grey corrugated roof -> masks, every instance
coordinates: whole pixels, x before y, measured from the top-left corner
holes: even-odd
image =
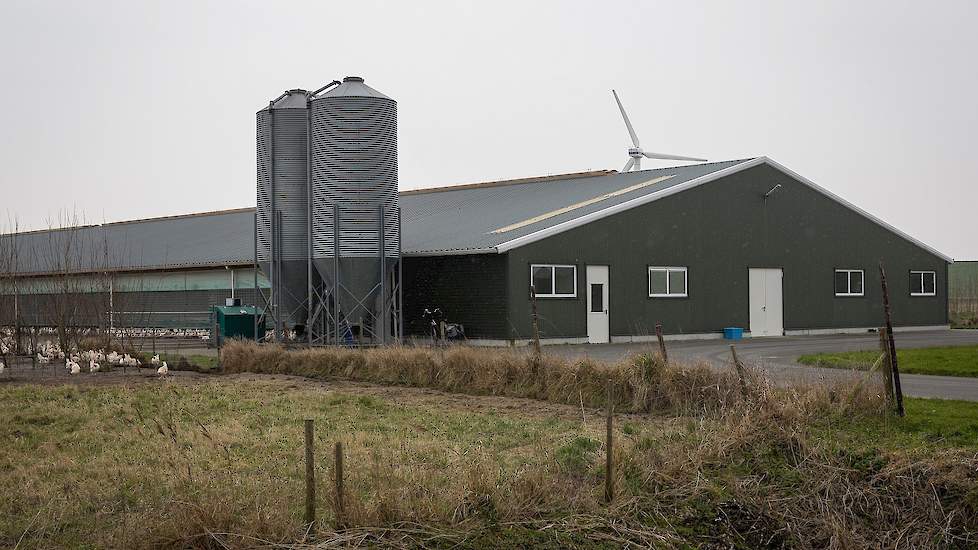
[[[402,243],[404,256],[501,252],[633,206],[754,165],[765,161],[887,228],[951,261],[949,258],[765,157],[622,173],[606,171],[402,192],[399,199],[402,211]],[[252,264],[254,251],[254,208],[233,210],[82,227],[71,231],[41,231],[16,235],[19,257],[18,273],[41,273],[65,269],[64,250],[72,243],[69,271],[152,269]],[[0,262],[9,242],[12,235],[0,235]]]
[[[18,252],[17,273],[41,273],[65,271],[78,272],[109,270],[130,270],[252,263],[254,252],[254,208],[87,226],[66,230],[42,231],[0,236],[0,254],[9,250],[12,243],[16,243]]]
[[[621,173],[612,172],[566,179],[541,179],[524,183],[475,185],[429,191],[403,192],[400,199],[403,223],[402,246],[405,254],[463,253],[477,251],[492,251],[499,245],[561,223],[593,213],[642,196],[658,192],[743,162],[743,160],[728,161]],[[649,185],[601,199],[605,195],[618,192],[663,177],[667,178]],[[522,222],[522,226],[503,232],[494,231]],[[549,215],[545,218],[529,224],[535,217]],[[563,212],[559,210],[576,205],[582,205]]]
[[[743,161],[728,161],[624,173],[610,171],[536,178],[403,192],[400,198],[403,221],[402,247],[405,255],[449,254],[491,252],[500,244],[647,195],[669,188],[735,165]],[[129,270],[250,264],[253,260],[254,244],[253,208],[80,227],[72,230],[40,231],[17,235],[18,273],[43,273],[63,270],[66,266],[75,272],[99,270]],[[520,226],[509,230],[493,232],[514,224]],[[69,245],[72,251],[67,262],[64,257]],[[0,239],[11,240],[11,235],[2,235]],[[664,177],[661,181],[643,184]]]

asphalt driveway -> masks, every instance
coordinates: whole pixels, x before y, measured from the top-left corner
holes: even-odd
[[[735,343],[741,361],[763,369],[777,382],[808,382],[831,379],[852,379],[860,375],[847,370],[810,367],[796,362],[800,355],[811,353],[878,349],[878,337],[876,333],[858,334],[761,338],[748,338]],[[969,378],[905,374],[901,378],[904,394],[914,396],[978,401],[978,378]],[[729,367],[731,363],[729,346],[731,342],[724,340],[696,340],[692,341],[666,341],[670,358],[692,361],[706,361],[719,367]],[[897,348],[913,348],[937,346],[978,345],[978,330],[942,330],[935,331],[895,333]],[[650,348],[657,349],[657,343],[613,344],[549,346],[544,348],[546,352],[569,357],[585,356],[604,361],[615,361]]]

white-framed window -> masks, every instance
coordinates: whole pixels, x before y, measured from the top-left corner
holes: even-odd
[[[910,283],[909,287],[911,296],[936,296],[936,272],[932,271],[916,271],[912,270],[910,273]]]
[[[835,269],[835,296],[864,296],[864,271],[857,269]]]
[[[577,296],[577,288],[576,265],[531,264],[531,282],[537,297],[546,298],[571,298]]]
[[[688,297],[687,281],[687,267],[649,266],[648,270],[649,278],[649,297]]]

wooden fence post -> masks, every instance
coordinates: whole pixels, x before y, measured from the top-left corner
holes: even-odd
[[[734,343],[729,345],[732,355],[734,364],[738,375],[742,396],[746,399],[749,393],[746,381],[746,374],[744,368],[737,355]]]
[[[344,475],[343,468],[343,458],[342,443],[338,441],[335,445],[334,461],[335,473],[335,511],[338,525],[341,526],[345,525],[345,509],[343,479]]]
[[[888,404],[892,404],[894,399],[893,390],[893,383],[892,372],[889,357],[889,349],[887,337],[887,332],[885,327],[879,327],[879,346],[883,357],[882,362],[882,374],[885,388],[885,397]]]
[[[605,501],[609,503],[613,501],[614,497],[614,470],[613,447],[613,416],[614,410],[613,385],[610,379],[607,386],[607,406],[606,429],[606,468],[605,491]]]
[[[314,420],[310,419],[304,420],[305,436],[305,481],[306,485],[305,498],[305,524],[311,524],[315,522],[316,503],[315,490],[314,444],[313,436],[314,434]]]
[[[668,358],[666,346],[664,340],[661,323],[657,323],[655,326],[655,330],[664,366],[668,367]]]
[[[893,333],[891,314],[886,277],[883,262],[881,259],[879,265],[883,298],[885,322],[888,344],[889,357],[893,380],[893,386],[896,405],[896,411],[899,417],[903,417],[905,413],[903,402],[902,390],[898,366],[898,361]]]
[[[533,335],[534,345],[534,352],[537,358],[539,358],[541,354],[537,306],[535,289],[534,285],[531,284],[529,288],[531,304],[531,315]]]

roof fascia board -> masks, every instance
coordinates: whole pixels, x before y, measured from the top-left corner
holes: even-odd
[[[954,262],[953,258],[920,241],[888,223],[837,195],[795,172],[781,164],[767,157],[762,157],[766,163],[787,175],[859,214],[893,233],[939,257],[950,263]]]
[[[477,249],[436,250],[428,250],[409,252],[403,252],[401,257],[425,257],[446,256],[467,255],[490,254],[494,254],[500,252],[495,248],[479,248]]]
[[[699,177],[663,190],[638,197],[625,202],[572,219],[502,243],[495,247],[500,254],[586,224],[681,192],[743,170],[762,164],[767,158],[758,157]]]
[[[231,261],[187,264],[174,264],[143,266],[117,267],[109,267],[102,269],[93,269],[89,268],[79,271],[73,271],[66,274],[71,276],[86,275],[117,274],[135,273],[202,270],[221,268],[250,268],[254,266],[254,261],[238,260]],[[67,275],[62,271],[43,271],[39,272],[29,272],[7,273],[0,275],[0,279],[39,278]]]

